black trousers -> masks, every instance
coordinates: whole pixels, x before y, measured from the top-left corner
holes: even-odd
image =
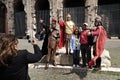
[[[88,64],[91,59],[91,47],[87,44],[81,44],[81,50],[82,60],[83,66],[87,66],[85,65]]]
[[[80,50],[74,50],[73,55],[73,64],[78,65],[79,65],[80,59]]]
[[[95,67],[97,68],[101,67],[101,57],[98,57],[100,58],[96,59],[96,63]],[[96,49],[94,44],[93,53],[94,57],[96,54]]]

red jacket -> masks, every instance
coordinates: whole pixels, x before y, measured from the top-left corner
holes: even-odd
[[[88,44],[88,34],[89,30],[83,30],[80,35],[80,43],[83,44]]]

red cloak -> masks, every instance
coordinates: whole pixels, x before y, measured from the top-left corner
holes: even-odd
[[[96,43],[96,54],[93,58],[89,63],[89,66],[94,66],[96,61],[96,59],[100,57],[104,49],[105,44],[107,39],[107,35],[105,29],[101,26],[98,27],[99,31],[98,36]]]
[[[65,32],[66,22],[62,21],[64,20],[59,20],[58,22],[60,26],[60,39],[58,45],[59,50],[60,48],[64,47],[64,43],[65,39],[64,41],[65,37]],[[74,25],[73,27],[73,31],[78,28]]]
[[[60,26],[60,39],[58,45],[59,50],[61,48],[64,46],[64,42],[65,30],[65,26],[66,26],[64,21],[60,20],[58,21],[60,22],[58,22]]]

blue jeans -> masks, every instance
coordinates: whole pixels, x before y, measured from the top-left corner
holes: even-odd
[[[79,65],[80,59],[80,50],[74,50],[73,55],[73,64],[78,65]]]

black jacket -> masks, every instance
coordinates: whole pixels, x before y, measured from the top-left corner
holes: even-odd
[[[34,54],[30,53],[26,50],[20,50],[18,51],[18,55],[13,59],[11,63],[9,63],[8,67],[0,67],[0,80],[30,80],[30,78],[28,74],[28,65],[29,63],[33,63],[39,61],[40,60],[42,55],[38,46],[36,45],[32,46],[34,47]]]

